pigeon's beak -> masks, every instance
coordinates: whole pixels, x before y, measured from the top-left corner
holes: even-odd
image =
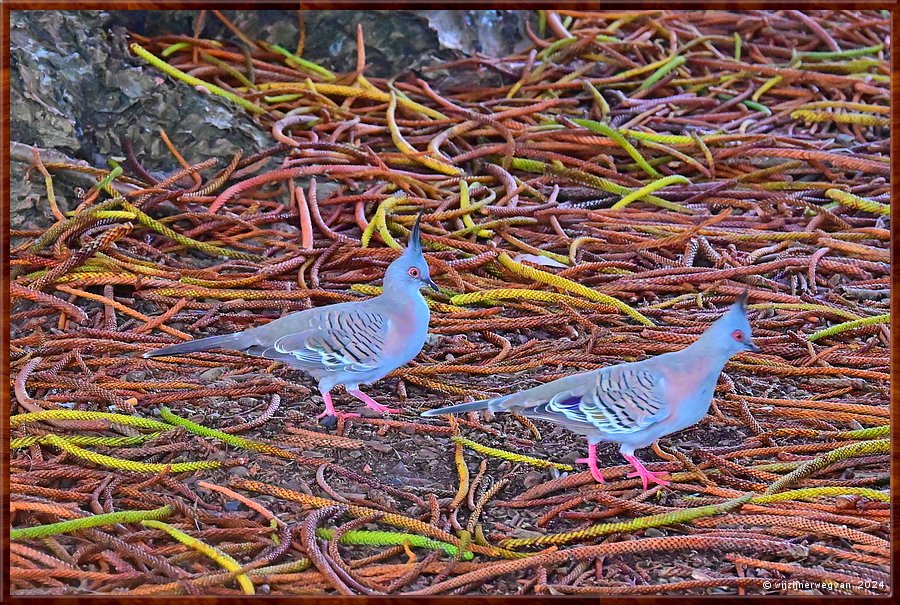
[[[440,292],[439,286],[429,278],[427,278],[426,281],[426,285],[427,285],[433,290],[437,292]]]
[[[762,350],[751,340],[749,340],[746,344],[748,350],[755,353],[758,353]]]

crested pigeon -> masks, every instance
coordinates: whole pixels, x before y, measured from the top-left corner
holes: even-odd
[[[359,390],[359,385],[372,383],[413,359],[421,350],[425,342],[431,312],[420,290],[427,285],[438,292],[438,286],[431,280],[429,269],[422,251],[419,222],[421,213],[412,229],[407,247],[403,254],[388,266],[383,281],[383,292],[378,296],[364,301],[340,303],[293,313],[264,325],[236,333],[207,337],[165,347],[142,354],[144,358],[167,355],[177,355],[213,349],[231,349],[282,362],[290,367],[304,371],[316,379],[326,407],[317,418],[327,417],[329,423],[336,417],[351,417],[359,414],[335,413],[330,392],[335,386],[343,385],[350,395],[362,401],[370,408],[382,413],[399,411],[380,404]]]
[[[699,339],[686,348],[640,361],[610,366],[562,378],[537,387],[493,399],[429,410],[422,416],[432,416],[478,410],[507,411],[560,424],[588,439],[588,457],[575,460],[580,463],[587,463],[595,480],[603,484],[604,480],[597,466],[596,447],[599,442],[620,443],[620,453],[636,470],[629,477],[640,476],[645,490],[649,481],[662,485],[669,484],[660,474],[648,471],[634,455],[635,450],[650,445],[659,438],[692,426],[705,416],[711,404],[717,379],[729,358],[742,351],[760,351],[753,341],[746,308],[748,294],[746,290],[731,308],[702,334]]]

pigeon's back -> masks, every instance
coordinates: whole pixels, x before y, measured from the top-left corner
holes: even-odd
[[[392,324],[391,319],[370,301],[342,303],[311,309],[284,317],[244,333],[247,346],[244,350],[248,354],[262,356],[308,372],[317,378],[328,372],[339,372],[344,371],[367,372],[377,367],[383,356]]]
[[[640,431],[666,417],[669,412],[669,402],[666,395],[666,377],[650,359],[640,362],[615,365],[561,379],[534,389],[530,399],[533,406],[523,412],[529,416],[562,423],[575,432],[586,434],[602,434],[606,436],[626,435]]]

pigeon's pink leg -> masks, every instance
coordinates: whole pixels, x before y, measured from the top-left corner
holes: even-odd
[[[593,478],[600,483],[605,483],[605,481],[597,466],[596,449],[596,444],[590,443],[588,445],[588,458],[580,458],[575,460],[576,463],[588,463]]]
[[[381,413],[396,413],[400,411],[400,409],[390,408],[379,403],[364,393],[357,389],[348,391],[354,397],[362,401],[370,408]]]
[[[670,482],[660,478],[667,473],[655,473],[647,470],[639,460],[635,456],[623,454],[624,458],[630,462],[636,470],[636,472],[628,474],[627,477],[641,477],[644,489],[648,489],[648,481],[664,486],[670,485]]]
[[[325,410],[315,418],[320,419],[329,416],[333,416],[339,418],[347,418],[358,417],[361,415],[357,413],[352,413],[336,412],[333,405],[330,393],[323,393],[323,397],[325,405]]]

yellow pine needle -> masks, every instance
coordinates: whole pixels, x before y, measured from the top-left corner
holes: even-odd
[[[463,445],[458,441],[455,448],[455,453],[454,457],[457,470],[459,477],[459,487],[455,496],[449,505],[450,510],[456,510],[464,500],[469,490],[469,471],[463,455]]]
[[[853,124],[871,127],[888,127],[890,123],[890,118],[875,116],[863,113],[845,113],[819,112],[801,109],[791,113],[791,118],[808,122],[825,122],[829,121],[838,123]]]
[[[593,84],[586,80],[584,82],[585,88],[589,91],[593,98],[595,103],[597,106],[600,113],[601,117],[605,117],[610,112],[610,108],[606,100]]]
[[[433,550],[441,550],[455,557],[460,556],[460,549],[453,545],[414,534],[383,531],[352,530],[343,534],[340,540],[341,544],[372,546],[403,545],[407,556],[415,563],[416,557],[410,547],[427,548]],[[319,537],[326,540],[333,540],[334,530],[323,528],[318,528],[315,533]],[[464,560],[471,560],[475,556],[469,551],[461,553]]]
[[[782,81],[783,76],[774,76],[762,84],[754,93],[750,98],[754,101],[758,101],[763,94]]]
[[[550,174],[570,179],[580,184],[624,196],[634,192],[628,188],[598,176],[573,169],[562,168],[537,162],[540,167],[537,171],[544,171]],[[692,210],[653,195],[645,194],[642,201],[680,213],[695,214]],[[517,158],[513,163],[513,167],[516,167]]]
[[[542,468],[554,467],[560,470],[567,471],[571,471],[575,469],[572,465],[531,457],[483,445],[460,436],[455,436],[450,439],[458,444],[466,446],[473,450],[483,454],[507,460],[523,463]]]
[[[775,494],[756,496],[749,501],[755,504],[761,504],[789,500],[813,499],[825,496],[840,496],[855,495],[882,502],[890,502],[890,494],[886,491],[880,491],[868,488],[832,486],[814,487],[788,491]]]
[[[450,298],[452,305],[467,305],[482,302],[492,303],[497,300],[510,299],[536,300],[551,303],[565,303],[580,308],[596,308],[595,303],[563,294],[538,290],[532,290],[524,288],[506,288],[493,290],[473,292],[456,295]]]
[[[468,547],[472,540],[472,534],[467,530],[461,530],[459,533],[460,543],[455,557],[457,561],[463,560],[467,556],[472,554],[468,551]]]
[[[181,543],[203,554],[218,563],[221,567],[234,574],[236,580],[246,595],[251,595],[255,594],[254,586],[246,574],[240,571],[242,566],[229,555],[197,539],[168,524],[159,521],[147,520],[141,523],[148,527],[162,530]]]
[[[684,56],[673,56],[665,61],[665,62],[639,86],[639,90],[646,90],[673,70],[685,63],[686,59]]]
[[[437,221],[446,221],[457,217],[461,218],[467,214],[471,214],[494,201],[497,193],[490,189],[488,195],[484,198],[476,202],[469,202],[465,208],[450,209],[440,212],[433,213],[430,220]],[[461,252],[460,250],[441,244],[430,242],[423,242],[430,248],[436,250],[451,250]],[[474,185],[470,188],[470,192],[475,189]]]
[[[178,51],[186,49],[191,48],[191,45],[185,42],[181,42],[172,44],[164,49],[160,53],[162,57],[168,57]]]
[[[66,222],[66,217],[60,210],[56,201],[52,177],[42,162],[37,148],[33,148],[34,165],[44,178],[47,197],[50,207],[52,213],[58,222]]]
[[[798,109],[803,110],[827,108],[845,109],[853,111],[858,111],[882,114],[890,114],[890,106],[884,105],[875,105],[863,103],[843,101],[817,101],[804,104]]]
[[[67,435],[64,439],[73,444],[81,446],[92,446],[119,447],[140,444],[148,440],[158,437],[160,433],[152,433],[134,436],[114,437],[108,437],[85,435]],[[26,448],[32,445],[46,443],[46,435],[33,435],[25,437],[11,439],[9,445],[10,450]]]
[[[854,320],[834,325],[814,333],[807,338],[811,342],[828,336],[832,336],[839,333],[864,326],[876,324],[887,324],[890,320],[890,313]]]
[[[121,166],[116,166],[104,176],[98,180],[97,184],[91,189],[96,189],[106,191],[111,197],[115,198],[118,194],[109,186],[113,181],[123,174],[124,170]]]
[[[662,134],[650,131],[646,131],[630,129],[619,129],[623,135],[639,140],[650,141],[671,145],[691,145],[695,144],[693,137],[686,135],[680,135]],[[703,135],[700,137],[704,142],[709,143],[724,135],[713,135]]]
[[[654,178],[659,178],[661,175],[656,169],[652,167],[634,146],[617,130],[601,122],[583,119],[573,119],[572,121],[592,131],[607,137],[611,139],[626,151],[626,152],[648,175]]]
[[[654,326],[653,322],[634,309],[622,302],[610,296],[600,293],[580,284],[554,274],[529,267],[515,261],[503,251],[498,257],[498,261],[514,274],[554,286],[561,289],[578,294],[590,300],[611,305],[642,324],[649,326]]]
[[[261,583],[274,576],[285,574],[294,574],[303,571],[309,567],[309,560],[304,557],[299,559],[280,564],[256,568],[245,572],[250,577],[259,578]],[[180,595],[186,592],[183,581],[177,581],[166,584],[146,584],[131,590],[131,594],[144,596],[151,595]],[[230,579],[230,573],[221,573],[219,574],[202,576],[192,580],[193,586],[214,586]]]
[[[286,91],[302,91],[313,91],[323,95],[331,95],[355,98],[356,97],[379,102],[390,102],[390,95],[370,85],[366,88],[333,84],[317,83],[312,86],[308,83],[298,82],[285,83],[281,81],[259,85],[259,90]],[[408,109],[435,119],[447,119],[447,116],[433,109],[410,100],[399,98],[398,103]],[[236,90],[246,91],[242,87]]]
[[[357,78],[357,83],[363,88],[369,91],[381,92],[373,85],[361,74]]]
[[[878,53],[884,49],[884,44],[880,43],[872,46],[840,51],[804,51],[799,53],[800,59],[817,60],[823,61],[858,57],[870,54],[874,54]]]
[[[166,407],[162,407],[160,411],[160,417],[174,425],[182,427],[191,433],[205,437],[217,439],[232,446],[254,451],[258,451],[286,459],[296,459],[298,456],[292,452],[269,444],[241,437],[206,427],[175,415]]]
[[[100,211],[92,214],[94,217],[100,219],[130,220],[134,220],[136,217],[133,213],[125,211],[106,210],[108,211]]]
[[[468,228],[476,231],[478,236],[484,238],[489,238],[493,236],[494,232],[486,229],[481,229],[476,225],[471,217],[469,188],[468,183],[464,180],[460,180],[460,209],[464,211],[461,217],[464,225]],[[478,183],[472,186],[473,192],[478,184]],[[491,201],[495,195],[492,190]]]
[[[9,422],[11,428],[15,428],[22,424],[50,420],[106,420],[113,424],[138,427],[158,431],[172,430],[172,426],[152,419],[121,414],[75,410],[58,409],[14,415],[10,417]]]
[[[387,198],[380,203],[373,218],[364,231],[361,237],[361,248],[367,248],[374,231],[377,229],[384,242],[393,249],[402,251],[403,247],[392,237],[386,225],[386,218],[388,213],[399,203],[405,199],[405,194],[399,194]]]
[[[134,214],[138,222],[182,245],[200,250],[213,256],[224,256],[251,261],[260,261],[263,257],[253,254],[233,250],[198,241],[180,234],[171,229],[159,221],[147,215],[134,206],[127,202],[122,202],[122,206],[125,210]]]
[[[112,457],[87,450],[77,446],[55,435],[46,435],[46,443],[63,450],[74,456],[88,461],[99,466],[140,473],[157,473],[166,472],[177,473],[220,468],[222,464],[218,461],[203,461],[166,464],[154,463],[146,463]]]
[[[304,69],[320,76],[331,82],[335,81],[337,77],[333,72],[311,61],[304,59],[276,44],[267,45],[269,49],[285,57],[287,64],[293,63]]]
[[[615,533],[628,532],[686,522],[701,518],[708,517],[735,509],[750,500],[750,494],[718,504],[685,509],[637,518],[630,521],[623,522],[599,524],[586,529],[547,535],[534,538],[508,539],[501,542],[504,548],[512,548],[522,546],[542,545],[551,544],[556,545],[598,537]]]
[[[815,473],[839,461],[854,457],[888,453],[890,449],[890,439],[879,439],[877,440],[864,441],[837,448],[804,463],[795,470],[779,479],[769,486],[763,495],[776,494],[779,490]]]
[[[425,166],[440,173],[450,176],[458,176],[464,173],[460,168],[445,163],[437,159],[417,150],[405,140],[400,131],[395,118],[395,114],[397,103],[397,96],[394,91],[391,91],[387,113],[387,121],[393,143],[404,155]]]
[[[646,195],[658,190],[671,184],[690,184],[690,182],[686,177],[679,175],[670,175],[652,182],[626,195],[611,207],[612,210],[617,210],[622,208]]]
[[[674,57],[667,57],[646,65],[624,71],[608,79],[607,82],[616,82],[630,79],[634,76],[641,75],[649,71],[658,70],[674,59]],[[614,30],[607,28],[609,32]]]
[[[161,60],[135,42],[130,45],[132,52],[139,56],[156,68],[170,76],[188,84],[192,86],[198,86],[206,90],[211,93],[232,101],[242,107],[253,113],[262,114],[267,112],[267,110],[246,100],[239,96],[215,85],[190,75]]]
[[[223,70],[245,86],[251,89],[256,90],[255,85],[242,73],[226,62],[200,50],[200,56],[206,61]],[[165,56],[165,50],[160,55]]]
[[[49,524],[10,530],[10,540],[19,540],[35,538],[43,538],[61,534],[73,532],[88,528],[126,523],[133,523],[164,518],[171,514],[172,508],[167,505],[156,509],[137,511],[122,511],[95,515]]]
[[[885,216],[890,216],[890,206],[837,189],[832,188],[825,191],[826,197],[833,200],[846,207],[864,211]]]
[[[884,438],[890,436],[890,425],[883,425],[881,426],[840,432],[834,437],[841,439],[861,439],[863,440]]]
[[[858,320],[863,318],[841,309],[824,305],[818,305],[806,303],[761,303],[759,304],[750,304],[747,309],[754,310],[772,309],[781,310],[808,311],[812,312],[831,313],[845,318],[849,320]]]

